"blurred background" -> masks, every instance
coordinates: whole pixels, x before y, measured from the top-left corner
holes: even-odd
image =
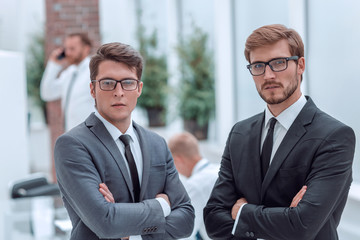
[[[245,40],[253,30],[263,25],[281,23],[298,31],[302,37],[305,45],[306,69],[302,85],[303,93],[311,96],[318,107],[353,128],[357,137],[360,130],[360,107],[356,105],[356,95],[360,87],[359,68],[357,62],[360,55],[360,26],[360,2],[356,0],[272,0],[155,0],[0,0],[0,66],[1,74],[0,127],[1,131],[0,148],[1,169],[0,176],[0,239],[48,239],[35,237],[36,227],[31,220],[28,227],[21,227],[22,221],[34,218],[34,209],[44,209],[48,203],[43,200],[39,203],[19,203],[12,199],[10,193],[13,183],[34,173],[43,174],[51,183],[54,178],[52,150],[55,139],[63,132],[60,114],[60,101],[44,103],[39,96],[39,85],[48,56],[54,47],[61,46],[66,34],[73,32],[87,32],[94,44],[94,49],[104,43],[117,41],[129,44],[139,50],[146,59],[143,79],[145,88],[133,117],[135,121],[156,131],[166,138],[185,129],[192,132],[199,138],[203,153],[211,161],[220,162],[222,151],[228,134],[234,123],[262,111],[265,105],[257,93],[251,76],[246,68],[247,63],[243,55]],[[357,144],[353,168],[353,183],[339,229],[340,239],[360,239],[359,221],[360,217],[360,172],[359,147]],[[146,91],[146,86],[152,86],[150,91]],[[39,214],[44,218],[49,212]],[[200,60],[195,65],[194,59]]]

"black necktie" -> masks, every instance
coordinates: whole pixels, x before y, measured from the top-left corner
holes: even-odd
[[[124,143],[125,147],[125,156],[128,162],[129,167],[132,181],[133,185],[133,190],[135,202],[139,202],[140,188],[139,179],[136,164],[132,153],[130,147],[130,142],[131,138],[130,135],[127,135],[125,134],[120,136],[120,140]]]
[[[273,137],[274,127],[277,120],[275,118],[271,118],[269,121],[269,128],[265,139],[263,144],[261,156],[261,163],[262,175],[262,179],[264,179],[264,177],[269,167],[270,160],[273,146]]]

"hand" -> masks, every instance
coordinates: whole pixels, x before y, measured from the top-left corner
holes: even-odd
[[[159,193],[161,194],[157,194],[156,197],[156,198],[160,198],[158,197],[165,199],[163,200],[167,200],[166,201],[171,208],[171,205],[169,199],[167,195],[163,193]]]
[[[239,199],[238,199],[234,205],[233,205],[231,213],[232,219],[235,220],[238,213],[238,212],[243,204],[248,203],[246,199],[245,198],[241,198]]]
[[[50,60],[56,63],[61,65],[65,65],[66,63],[66,58],[64,58],[60,60],[57,57],[61,54],[64,49],[65,48],[59,47],[61,48],[57,48],[53,50],[50,54],[49,59]]]
[[[108,188],[106,184],[102,183],[100,184],[99,185],[99,190],[104,197],[106,201],[111,203],[115,203],[114,198],[112,194]]]
[[[307,189],[307,186],[303,186],[300,191],[296,194],[291,203],[290,207],[296,207],[300,201],[303,197]]]

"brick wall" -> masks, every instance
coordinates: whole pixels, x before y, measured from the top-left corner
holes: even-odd
[[[46,59],[47,59],[52,50],[57,47],[62,46],[64,38],[67,34],[75,32],[86,32],[92,41],[93,45],[93,51],[100,46],[99,21],[99,5],[98,0],[46,0],[46,12],[45,49]],[[63,133],[63,120],[60,103],[60,100],[47,103],[47,111],[48,125],[51,137],[51,146],[52,172],[53,180],[55,183],[56,180],[53,157],[53,149],[56,138]]]

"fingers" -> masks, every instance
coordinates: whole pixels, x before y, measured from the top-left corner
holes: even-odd
[[[303,186],[299,192],[295,195],[290,206],[291,207],[296,207],[300,201],[303,197],[307,189],[307,186]]]
[[[171,206],[170,201],[167,195],[163,193],[159,193],[161,194],[157,194],[156,197],[157,199],[159,197],[165,199],[163,200],[167,200],[166,201],[171,208]]]
[[[233,220],[235,220],[238,212],[241,206],[237,203],[236,202],[232,208],[231,213],[231,215]]]
[[[235,220],[238,213],[238,212],[243,204],[247,203],[247,200],[245,198],[241,198],[239,199],[238,199],[234,205],[233,205],[231,213],[232,219]]]
[[[57,58],[63,50],[63,48],[59,47],[61,48],[57,48],[52,51],[49,57],[49,59],[53,60],[51,61],[59,62],[59,60]]]
[[[114,198],[112,194],[106,185],[107,184],[102,183],[98,185],[100,186],[99,190],[100,192],[104,197],[107,202],[115,203]]]

